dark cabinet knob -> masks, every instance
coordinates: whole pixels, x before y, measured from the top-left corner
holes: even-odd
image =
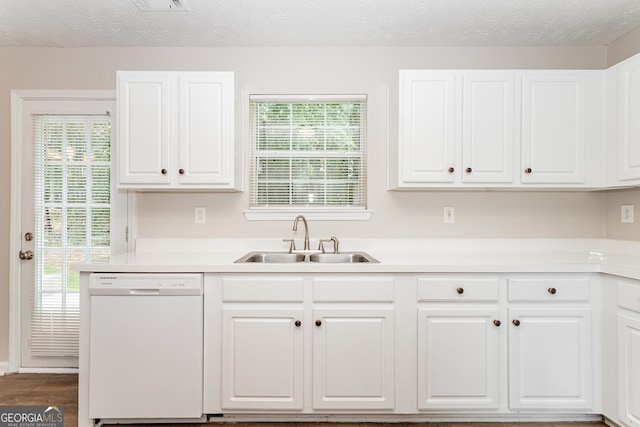
[[[316,320],[315,323],[316,326],[319,327],[322,325],[322,321],[320,320]]]
[[[520,325],[520,321],[516,319],[515,318],[512,322],[516,327]]]
[[[449,173],[452,173],[456,170],[452,167],[449,167],[448,170]]]
[[[548,293],[552,294],[550,295],[555,295],[557,292],[556,288],[548,288]]]
[[[496,319],[496,320],[493,321],[493,323],[496,327],[500,327],[501,325],[501,321]]]
[[[167,174],[167,169],[164,169],[164,167],[161,171],[162,174],[165,175]]]
[[[466,173],[470,173],[472,172],[472,168],[470,167],[469,167],[465,169]]]
[[[532,169],[530,168],[526,168],[524,172],[527,174],[531,174],[532,173]]]
[[[185,170],[184,172],[184,169],[180,168],[182,169],[179,169],[179,174],[182,174],[180,175],[184,174]]]
[[[462,287],[458,287],[456,290],[456,291],[458,294],[462,294],[464,293],[464,289]]]
[[[296,320],[294,324],[295,324],[296,327],[300,327],[301,326],[301,322],[300,320]]]

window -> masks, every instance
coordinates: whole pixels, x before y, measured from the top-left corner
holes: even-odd
[[[303,212],[311,216],[315,213],[326,219],[348,213],[364,214],[367,219],[366,180],[366,95],[338,96],[295,96],[285,97],[252,95],[250,99],[251,155],[250,188],[250,208],[246,215],[250,219],[288,219],[292,211]],[[274,212],[286,215],[281,218],[270,215],[252,215],[252,212]]]
[[[68,269],[70,264],[80,262],[95,262],[108,258],[110,253],[110,217],[111,213],[110,176],[110,149],[111,133],[110,116],[67,116],[46,115],[34,117],[35,218],[36,266],[31,324],[31,356],[77,356],[78,349],[79,297],[79,274]]]

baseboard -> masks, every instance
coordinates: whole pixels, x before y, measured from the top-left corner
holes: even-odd
[[[313,414],[286,415],[282,414],[225,414],[208,414],[209,423],[234,423],[241,422],[258,423],[315,422],[321,422],[330,423],[334,422],[349,423],[467,423],[471,422],[482,423],[528,422],[532,423],[541,422],[551,423],[562,422],[600,422],[604,419],[600,414],[548,414],[542,415],[533,413],[525,414],[410,414],[333,414],[329,415]]]
[[[614,427],[622,427],[622,425],[617,423],[612,420],[608,418],[603,416],[603,421],[607,426]]]
[[[18,372],[21,373],[56,374],[77,374],[79,370],[76,368],[44,368],[40,367],[38,368],[20,368]]]
[[[0,361],[0,376],[7,375],[5,374],[9,373],[9,363],[7,362]]]

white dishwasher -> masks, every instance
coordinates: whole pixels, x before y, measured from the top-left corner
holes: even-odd
[[[89,289],[90,299],[89,411],[90,419],[197,418],[202,417],[203,327],[203,274],[106,274],[91,274]]]

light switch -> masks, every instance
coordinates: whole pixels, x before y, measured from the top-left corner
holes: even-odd
[[[621,222],[624,223],[634,223],[634,205],[621,205]]]
[[[206,208],[204,207],[196,207],[195,210],[195,224],[205,224],[206,222]]]

